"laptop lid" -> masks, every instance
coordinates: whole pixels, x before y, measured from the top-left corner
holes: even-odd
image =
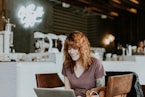
[[[62,89],[52,88],[34,88],[35,94],[36,92],[37,97],[75,97],[75,94],[73,90]]]

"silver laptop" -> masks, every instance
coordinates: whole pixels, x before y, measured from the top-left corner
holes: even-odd
[[[37,97],[75,97],[75,94],[73,90],[60,89],[54,88],[34,88],[35,94],[36,92]]]

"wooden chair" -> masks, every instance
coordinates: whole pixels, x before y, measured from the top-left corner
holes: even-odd
[[[92,91],[99,92],[100,92],[99,97],[122,97],[127,97],[127,93],[129,93],[131,89],[132,86],[133,74],[122,74],[124,75],[119,75],[109,76],[108,79],[106,87],[95,88],[91,89],[91,91],[87,91],[86,93],[87,97],[95,97],[95,96],[91,96],[94,94],[90,92],[92,92]],[[96,97],[97,97],[99,96],[96,96]]]
[[[64,86],[64,84],[60,78],[59,77],[57,73],[50,73],[46,74],[35,74],[36,78],[37,86],[39,88],[49,88],[62,87]]]
[[[142,90],[145,97],[145,85],[140,85],[142,86]]]

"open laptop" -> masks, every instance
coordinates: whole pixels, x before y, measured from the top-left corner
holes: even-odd
[[[35,94],[36,92],[37,97],[75,97],[75,94],[73,90],[60,89],[54,88],[34,88]]]

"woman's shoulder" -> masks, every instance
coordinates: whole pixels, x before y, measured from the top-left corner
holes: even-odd
[[[102,65],[102,63],[100,59],[93,57],[92,58],[92,64],[91,65],[97,66]]]
[[[100,59],[93,57],[92,58],[92,62],[95,63],[100,63],[102,61]]]

